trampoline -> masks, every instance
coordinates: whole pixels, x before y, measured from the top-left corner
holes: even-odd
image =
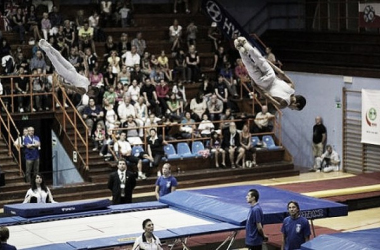
[[[244,228],[249,206],[246,202],[245,197],[249,189],[256,188],[260,193],[260,201],[264,214],[264,224],[280,223],[287,215],[286,206],[289,200],[296,200],[300,203],[302,211],[309,219],[343,216],[347,215],[347,206],[334,202],[318,199],[279,189],[257,185],[238,186],[187,191],[177,191],[161,198],[159,202],[149,202],[110,206],[103,200],[93,202],[103,204],[92,211],[81,211],[75,208],[76,204],[80,208],[80,202],[70,203],[44,204],[17,204],[4,206],[4,212],[15,215],[4,220],[0,219],[0,224],[8,225],[11,232],[10,244],[14,244],[19,249],[96,249],[115,246],[130,245],[143,231],[141,223],[144,219],[149,218],[154,222],[156,235],[162,239],[172,239],[186,247],[186,237],[223,232],[231,232],[222,245],[228,244],[227,249],[232,246],[237,232]],[[42,209],[52,211],[60,206],[65,213],[42,215],[38,212]],[[96,207],[92,204],[88,204],[84,207]],[[30,212],[34,210],[35,217]],[[28,213],[28,217],[22,216]]]

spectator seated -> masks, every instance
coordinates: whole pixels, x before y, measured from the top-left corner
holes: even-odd
[[[193,154],[190,149],[188,144],[185,142],[181,142],[177,144],[177,149],[178,155],[182,158],[180,159],[193,158],[197,155],[195,155]]]
[[[168,161],[172,160],[176,160],[181,159],[180,155],[177,154],[175,149],[173,145],[174,144],[168,144],[164,146],[164,151],[166,156],[166,160]]]
[[[267,149],[272,150],[280,149],[281,148],[280,146],[276,146],[274,141],[271,135],[266,135],[264,136],[263,136],[262,140]]]

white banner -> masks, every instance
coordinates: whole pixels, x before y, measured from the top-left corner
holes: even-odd
[[[380,145],[380,90],[374,90],[362,89],[362,133],[361,142],[371,144]]]

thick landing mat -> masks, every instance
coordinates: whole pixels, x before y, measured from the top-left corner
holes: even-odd
[[[379,236],[380,234],[380,228],[374,228],[376,229],[363,230],[352,232],[339,233],[319,236],[312,240],[303,244],[301,247],[301,250],[346,250],[350,249],[354,250],[358,249],[373,250],[379,250],[380,240]]]
[[[27,218],[42,216],[55,215],[81,212],[88,211],[94,211],[102,209],[109,209],[107,208],[110,204],[110,200],[106,199],[101,200],[91,201],[77,201],[73,202],[53,203],[46,204],[38,203],[13,204],[4,206],[4,213],[11,215],[15,215]]]
[[[313,198],[296,193],[275,188],[257,185],[248,185],[244,186],[238,186],[219,188],[193,190],[191,191],[177,191],[161,198],[160,201],[174,207],[191,213],[205,216],[235,225],[245,225],[246,218],[249,210],[249,206],[246,202],[246,196],[248,191],[253,188],[257,189],[260,194],[259,202],[264,212],[264,224],[268,224],[281,223],[287,215],[286,205],[291,200],[297,200],[300,204],[303,216],[310,219],[342,216],[346,216],[348,212],[347,206],[337,203],[320,199]]]

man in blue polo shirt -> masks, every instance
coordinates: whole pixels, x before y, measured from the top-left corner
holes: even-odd
[[[308,220],[300,215],[300,210],[298,202],[294,201],[290,201],[287,206],[288,210],[290,216],[289,216],[284,219],[281,231],[283,235],[283,238],[281,250],[287,250],[300,249],[302,244],[309,240],[311,232],[310,227]]]
[[[250,189],[246,197],[247,202],[251,205],[250,211],[249,211],[246,223],[246,234],[245,243],[248,250],[262,250],[262,243],[268,241],[268,237],[264,234],[263,227],[262,222],[263,224],[264,217],[263,212],[258,202],[259,198],[259,192],[255,189]]]
[[[39,137],[34,135],[34,128],[32,127],[28,127],[28,134],[24,139],[24,145],[25,149],[24,149],[26,165],[26,171],[25,176],[27,184],[28,183],[30,183],[32,171],[32,167],[33,169],[33,173],[39,173],[39,166],[40,162],[39,155],[39,150],[41,145]]]

